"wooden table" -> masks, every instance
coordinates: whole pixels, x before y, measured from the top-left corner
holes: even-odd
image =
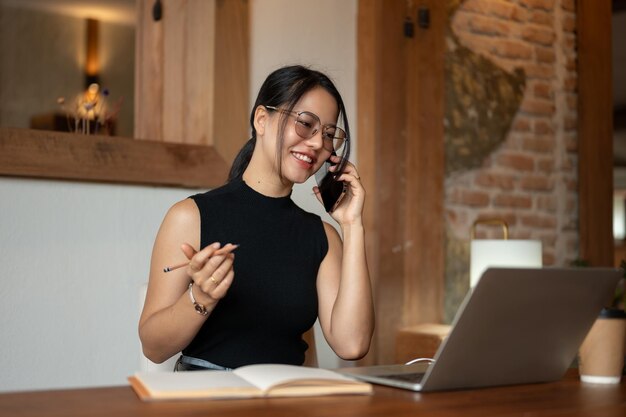
[[[534,416],[567,416],[626,417],[626,383],[613,386],[584,385],[579,382],[576,372],[572,371],[561,382],[461,391],[422,394],[376,386],[374,396],[339,396],[210,401],[191,401],[148,403],[140,402],[130,387],[116,387],[13,393],[0,394],[0,416],[44,416],[48,417],[99,416],[123,417],[130,416],[236,416],[240,417],[261,416],[319,417],[335,416],[350,417],[389,416],[393,417],[433,415],[440,416]]]

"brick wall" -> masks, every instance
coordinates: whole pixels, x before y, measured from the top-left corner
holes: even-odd
[[[477,219],[495,217],[505,219],[509,223],[510,237],[522,239],[530,238],[542,240],[544,265],[566,265],[577,256],[578,249],[576,180],[577,176],[576,95],[575,0],[465,0],[451,17],[451,29],[461,44],[490,60],[505,71],[513,72],[515,68],[522,68],[526,77],[526,85],[520,107],[502,144],[484,160],[482,167],[451,175],[447,177],[445,202],[448,232],[452,239],[468,242],[472,222]],[[477,231],[477,237],[501,237],[499,228],[480,227]]]

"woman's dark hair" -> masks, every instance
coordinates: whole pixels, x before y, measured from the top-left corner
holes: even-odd
[[[323,73],[299,65],[283,67],[272,72],[266,79],[260,89],[250,115],[250,123],[252,136],[239,152],[235,158],[229,173],[228,182],[241,178],[250,161],[256,142],[256,131],[254,125],[255,112],[258,106],[270,106],[279,107],[291,111],[304,94],[317,87],[323,87],[337,102],[342,125],[349,139],[350,133],[348,121],[343,101],[339,92],[331,80]],[[280,162],[285,129],[289,118],[284,114],[279,125],[278,134],[279,147],[277,145],[277,157]],[[350,148],[350,140],[346,140],[345,145],[346,149],[343,153],[343,159],[335,173],[341,173],[349,156]]]

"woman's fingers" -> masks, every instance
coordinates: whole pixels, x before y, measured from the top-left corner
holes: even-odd
[[[346,161],[343,171],[335,178],[339,181],[343,181],[348,185],[345,198],[341,201],[335,210],[330,214],[334,219],[341,224],[347,222],[351,223],[358,220],[362,215],[365,196],[365,191],[359,174],[354,164]],[[329,168],[333,171],[337,171],[338,165]]]
[[[330,157],[330,161],[336,164],[339,164],[342,160],[343,158],[337,155],[331,155]],[[349,163],[348,161],[345,162]]]
[[[234,260],[234,254],[227,255],[225,260],[214,273],[207,278],[200,282],[195,282],[200,290],[197,298],[205,298],[209,303],[218,301],[226,295],[234,278],[234,271],[232,267],[232,264]]]
[[[201,282],[196,282],[206,294],[210,294],[223,280],[227,276],[229,272],[233,270],[234,254],[229,254],[231,255],[216,256],[210,259],[208,263],[213,263],[216,267],[209,266],[202,272],[206,272]],[[215,262],[218,258],[222,258],[220,263]]]
[[[226,293],[234,277],[233,263],[235,255],[231,252],[236,249],[239,245],[227,244],[220,248],[219,243],[214,243],[193,255],[188,266],[188,274],[199,290],[198,299],[207,302],[214,302],[222,298]],[[190,251],[185,247],[183,251],[187,250],[190,254]]]
[[[351,163],[347,161],[346,162],[343,172],[342,171],[342,176],[348,174],[354,177],[355,179],[360,180],[360,177],[357,171],[355,166]],[[341,157],[339,157],[334,156],[330,158],[335,162],[339,163],[340,160],[341,162]],[[338,164],[330,167],[329,170],[333,172],[337,170],[339,165]],[[334,161],[333,158],[337,158]]]
[[[193,255],[190,259],[188,270],[190,276],[194,273],[203,269],[209,260],[218,256],[223,256],[235,250],[238,246],[230,243],[221,248],[219,243],[213,243]],[[186,255],[194,250],[190,245],[184,244],[181,248]],[[223,258],[220,258],[220,260],[216,261],[218,265]]]
[[[213,298],[218,300],[224,297],[227,293],[233,281],[234,277],[234,270],[230,269],[220,282],[215,287],[215,288],[210,291],[209,295]]]
[[[186,243],[184,243],[181,245],[181,249],[184,254],[187,258],[187,259],[191,260],[191,259],[197,252],[192,246]]]
[[[313,192],[320,203],[323,204],[323,202],[320,191],[318,186],[314,186],[313,188]]]
[[[190,260],[188,268],[188,272],[190,276],[194,273],[202,269],[206,262],[219,248],[220,244],[216,242],[195,253],[189,258]],[[192,252],[188,249],[194,250],[191,246],[186,244],[182,244],[181,248],[187,257]]]

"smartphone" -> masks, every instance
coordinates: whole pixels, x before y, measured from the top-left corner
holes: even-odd
[[[343,199],[347,191],[347,184],[343,181],[339,181],[336,179],[337,175],[333,172],[329,171],[329,167],[336,165],[329,158],[316,174],[316,179],[322,200],[325,210],[329,213],[333,212]]]

